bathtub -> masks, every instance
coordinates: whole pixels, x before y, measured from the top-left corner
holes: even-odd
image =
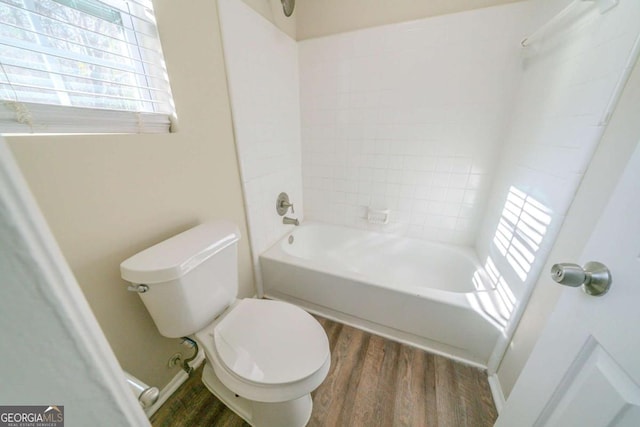
[[[292,302],[320,315],[405,343],[439,354],[485,368],[502,328],[477,301],[493,290],[484,285],[478,286],[479,281],[486,283],[486,277],[472,249],[433,243],[386,234],[317,223],[305,223],[291,232],[260,256],[260,264],[265,297]]]

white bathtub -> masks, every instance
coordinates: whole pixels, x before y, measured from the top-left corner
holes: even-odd
[[[479,292],[474,285],[473,277],[483,277],[484,273],[471,249],[432,243],[419,240],[317,223],[305,223],[293,231],[260,256],[260,262],[265,296],[292,302],[319,314],[359,327],[384,336],[479,366],[485,366],[497,340],[500,328],[477,303]]]

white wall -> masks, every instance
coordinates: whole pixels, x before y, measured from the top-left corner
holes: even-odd
[[[219,0],[220,18],[233,119],[255,270],[259,282],[259,269],[258,256],[294,226],[282,224],[282,218],[276,212],[276,200],[280,192],[287,192],[296,214],[289,212],[288,216],[302,220],[304,212],[301,171],[299,90],[296,42],[239,0]]]
[[[501,289],[508,311],[515,311],[516,301],[526,300],[544,264],[580,182],[604,129],[605,113],[640,28],[640,20],[635,21],[634,2],[622,2],[619,6],[602,16],[593,3],[586,3],[584,11],[577,9],[574,17],[558,26],[561,30],[549,33],[548,37],[522,50],[522,79],[514,103],[514,110],[490,198],[476,246],[479,257],[493,267],[496,285]],[[536,27],[541,25],[567,3],[547,1],[536,3],[535,18]],[[513,202],[506,203],[508,196]],[[514,191],[522,196],[513,196]]]
[[[598,144],[617,144],[600,136],[605,130],[605,112],[640,31],[640,2],[622,0],[617,7],[602,16],[593,7],[570,22],[561,24],[567,31],[553,33],[543,42],[530,47],[523,58],[523,78],[516,100],[516,107],[482,230],[477,246],[482,257],[491,256],[516,296],[531,291],[532,285],[547,284],[548,264],[542,269],[560,228],[572,230],[586,217],[592,219],[594,211],[599,211],[599,205],[590,208],[583,193],[579,210],[565,220],[569,207],[577,202],[573,198]],[[493,238],[510,186],[515,186],[547,207],[551,221],[526,280],[520,280],[509,263],[499,254]],[[533,346],[547,314],[555,302],[554,290],[536,289],[525,315],[516,332],[498,372],[503,391],[508,395]],[[616,131],[606,128],[607,133],[615,132],[621,144],[636,144],[637,133],[631,135],[634,107],[626,105],[625,122],[617,125]],[[535,26],[541,25],[566,5],[566,1],[549,0],[535,3]],[[600,170],[590,171],[592,180],[610,181],[610,174],[617,174],[618,154],[611,151],[607,156],[612,160],[599,159]],[[574,234],[572,239],[560,242],[565,251],[578,253],[582,243]],[[569,262],[571,259],[556,259],[555,262]],[[603,195],[601,190],[593,195]],[[638,110],[635,104],[635,118]]]
[[[574,262],[578,260],[587,241],[618,179],[640,138],[640,122],[638,118],[638,107],[640,103],[640,64],[636,63],[635,69],[613,116],[606,130],[572,204],[546,264],[542,271],[550,271],[551,265],[557,262]],[[536,284],[529,303],[497,372],[504,394],[509,394],[529,356],[563,288],[551,280],[550,276],[541,274]]]
[[[517,77],[516,61],[521,33],[519,29],[529,10],[526,2],[379,27],[300,42],[300,63],[303,170],[306,219],[393,232],[426,239],[465,245],[472,245],[484,209]],[[367,206],[391,210],[391,225],[370,226],[365,219]]]

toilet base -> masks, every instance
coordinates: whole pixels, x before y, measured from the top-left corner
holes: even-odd
[[[239,396],[225,386],[218,378],[208,360],[203,370],[202,379],[203,384],[220,400],[229,408],[254,427],[302,427],[306,425],[311,417],[312,407],[311,395],[307,394],[299,398],[289,401],[272,403],[252,401]]]

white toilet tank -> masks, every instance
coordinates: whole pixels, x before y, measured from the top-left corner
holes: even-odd
[[[214,221],[197,226],[157,244],[127,259],[120,264],[122,278],[134,284],[143,284],[149,287],[147,291],[139,294],[161,334],[173,338],[187,336],[201,330],[236,300],[238,289],[237,262],[237,243],[240,238],[239,230],[234,223],[227,221]]]

